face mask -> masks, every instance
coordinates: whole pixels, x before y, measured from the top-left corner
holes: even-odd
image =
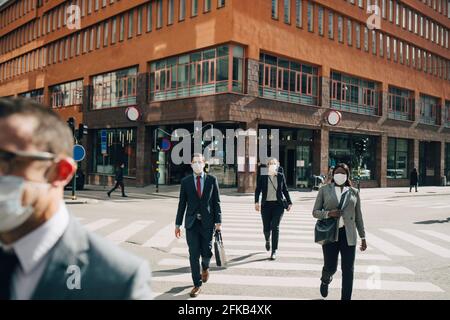
[[[48,189],[49,185],[45,183],[26,182],[23,178],[14,176],[0,176],[0,232],[8,232],[15,229],[21,225],[32,215],[33,211],[32,206],[23,207],[22,202],[23,194],[26,184],[31,184],[40,189],[44,188]]]
[[[191,165],[192,169],[193,169],[194,173],[199,174],[201,174],[202,173],[204,169],[204,165],[199,163],[195,163]]]
[[[270,175],[274,175],[276,174],[278,169],[278,165],[276,165],[272,164],[274,165],[269,165],[269,166],[268,170]]]
[[[339,173],[334,175],[334,180],[336,184],[340,186],[345,184],[347,180],[347,176],[348,175]]]

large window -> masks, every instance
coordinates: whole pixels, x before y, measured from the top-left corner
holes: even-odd
[[[137,67],[125,69],[117,71],[103,74],[93,77],[93,85],[94,89],[93,100],[93,109],[97,109],[135,105],[136,103]]]
[[[77,80],[75,81],[69,82],[53,86],[52,85],[49,89],[51,97],[51,106],[54,108],[71,106],[78,105],[82,105],[83,93],[83,80]]]
[[[440,107],[438,103],[438,98],[426,95],[420,95],[420,123],[434,125],[440,125]]]
[[[394,87],[389,85],[389,94],[388,92],[389,105],[388,109],[389,113],[389,118],[401,120],[407,120],[414,121],[414,107],[415,103],[414,96],[414,92],[412,91]]]
[[[93,152],[91,173],[106,175],[114,175],[115,171],[122,163],[125,165],[124,172],[124,176],[131,177],[136,177],[136,160],[137,130],[131,128],[129,129],[113,129],[97,130],[94,137]]]
[[[409,170],[408,164],[409,162],[409,141],[406,139],[402,139],[390,138],[388,139],[387,172],[387,179],[407,179]]]
[[[28,98],[33,100],[39,103],[44,103],[44,89],[36,89],[38,90],[34,90],[24,93],[18,95],[21,97]]]
[[[259,90],[260,97],[311,105],[318,105],[318,84],[319,80],[317,67],[290,60],[285,59],[263,53],[260,57]]]
[[[205,95],[227,92],[231,91],[241,93],[243,92],[244,67],[244,51],[242,47],[229,45],[225,45],[219,47],[179,56],[158,61],[151,64],[150,85],[150,96],[152,101],[168,100],[183,97]]]
[[[379,84],[375,82],[359,78],[333,71],[331,75],[332,80],[331,81],[330,93],[331,97],[331,105],[332,107],[340,110],[371,115],[380,115],[381,97],[379,89]]]
[[[355,143],[364,138],[368,138],[368,151],[362,156],[361,173],[361,180],[375,180],[376,160],[376,153],[377,137],[339,133],[331,133],[329,140],[330,147],[329,148],[329,166],[334,167],[340,163],[346,163],[350,167],[352,174],[352,179],[356,178],[358,174],[358,160],[356,156]]]

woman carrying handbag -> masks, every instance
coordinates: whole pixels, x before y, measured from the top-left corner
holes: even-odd
[[[361,202],[358,190],[352,187],[350,179],[350,172],[349,168],[346,164],[340,163],[333,170],[333,177],[331,183],[321,188],[318,193],[313,211],[313,216],[318,219],[315,231],[315,238],[316,242],[322,244],[324,260],[324,265],[322,272],[320,292],[323,297],[328,297],[328,287],[332,280],[333,276],[337,270],[339,252],[341,256],[342,281],[341,300],[351,300],[353,285],[353,278],[357,238],[356,231],[362,240],[360,250],[364,252],[367,248],[365,237],[364,224],[361,209]]]
[[[273,250],[272,251],[270,259],[275,261],[277,253],[279,237],[279,226],[285,209],[290,212],[292,205],[284,174],[280,170],[278,159],[274,158],[270,158],[267,164],[266,172],[262,169],[262,173],[258,179],[255,194],[255,208],[257,212],[261,211],[265,241],[265,246],[267,251]],[[262,192],[262,196],[261,207],[259,204],[259,199]],[[272,235],[272,248],[270,241]]]

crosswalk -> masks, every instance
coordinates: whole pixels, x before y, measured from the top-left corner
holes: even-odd
[[[364,203],[375,205],[392,207],[418,209],[422,208],[427,209],[437,210],[450,208],[450,202],[446,200],[446,202],[427,199],[429,197],[419,197],[415,198],[411,197],[404,198],[382,199],[368,200],[364,200]]]
[[[265,251],[261,217],[254,210],[253,206],[235,203],[224,206],[223,219],[223,237],[229,262],[227,268],[217,268],[212,258],[212,273],[207,286],[214,288],[221,292],[207,292],[201,295],[201,299],[243,300],[248,299],[317,299],[323,260],[321,247],[314,243],[314,227],[315,221],[310,211],[297,209],[284,215],[280,229],[280,243],[277,261],[268,261],[269,254]],[[450,262],[450,235],[422,226],[417,230],[407,231],[391,228],[372,229],[366,225],[369,248],[365,253],[357,249],[355,270],[354,297],[363,297],[374,292],[382,294],[386,292],[395,293],[400,299],[405,292],[445,294],[439,283],[425,280],[409,267],[405,259],[432,256]],[[128,242],[145,250],[153,249],[164,249],[165,256],[156,261],[152,261],[154,274],[155,299],[187,299],[192,280],[189,268],[188,251],[185,238],[175,240],[173,232],[173,223],[162,225],[153,220],[123,220],[117,217],[93,219],[88,217],[83,217],[78,219],[87,229],[100,234],[116,244],[123,245]],[[342,285],[339,270],[330,287],[337,289]],[[184,288],[171,294],[170,288]]]

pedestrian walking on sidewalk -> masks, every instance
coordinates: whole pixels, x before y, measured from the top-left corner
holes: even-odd
[[[292,206],[291,200],[287,186],[285,177],[276,158],[270,158],[267,164],[267,173],[262,170],[263,174],[258,179],[255,194],[255,210],[261,213],[263,224],[263,229],[265,240],[265,246],[267,251],[271,251],[271,260],[275,260],[277,256],[277,252],[279,239],[279,230],[281,221],[285,210],[290,211]],[[261,207],[259,203],[261,192],[262,194]],[[269,241],[272,236],[272,242]]]
[[[115,176],[115,186],[108,192],[107,193],[108,197],[111,197],[111,193],[113,192],[119,187],[121,188],[122,196],[123,197],[127,197],[126,193],[125,195],[124,176],[124,169],[125,165],[123,163],[116,169]]]
[[[189,248],[189,257],[193,283],[194,287],[191,291],[190,296],[194,298],[200,294],[202,285],[208,281],[214,231],[221,231],[221,217],[220,194],[217,178],[204,172],[205,166],[205,157],[201,154],[194,154],[191,165],[194,173],[182,179],[180,190],[179,202],[175,225],[175,234],[176,238],[181,238],[181,226],[185,217],[186,240]]]
[[[367,248],[363,219],[361,209],[361,202],[359,193],[357,189],[353,188],[350,179],[350,171],[348,165],[340,163],[333,169],[333,178],[331,183],[321,188],[318,193],[313,210],[313,216],[319,220],[334,218],[335,226],[335,238],[328,242],[322,245],[322,249],[324,258],[324,264],[322,272],[320,291],[323,297],[327,297],[328,293],[328,287],[332,280],[333,276],[337,270],[339,252],[341,256],[342,284],[341,300],[350,300],[352,295],[355,257],[357,240],[356,230],[362,240],[360,250],[364,252]]]
[[[410,176],[410,192],[411,192],[413,187],[415,187],[415,192],[418,192],[418,173],[416,168],[415,168],[411,171]]]

